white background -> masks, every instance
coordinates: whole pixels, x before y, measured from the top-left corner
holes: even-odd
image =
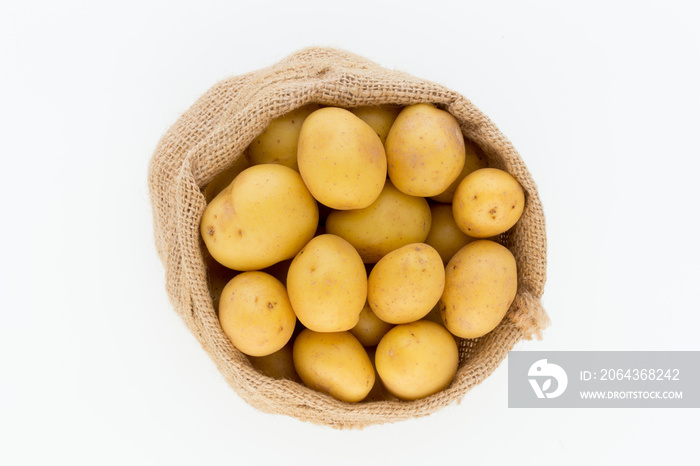
[[[696,457],[698,409],[599,410],[519,410],[507,408],[507,363],[458,403],[423,419],[350,431],[338,431],[256,411],[231,390],[169,304],[164,288],[164,270],[155,253],[146,178],[148,161],[161,135],[200,95],[221,78],[262,68],[307,45],[329,45],[347,49],[380,63],[446,85],[471,99],[514,142],[538,184],[546,215],[549,241],[547,286],[543,302],[553,321],[542,340],[518,344],[518,350],[698,350],[700,268],[698,161],[700,154],[700,13],[695,2],[576,2],[479,2],[399,2],[391,7],[380,2],[211,2],[118,2],[3,2],[0,10],[0,185],[2,225],[0,247],[0,464],[354,464],[399,463],[503,464],[508,460],[542,464],[650,464]]]

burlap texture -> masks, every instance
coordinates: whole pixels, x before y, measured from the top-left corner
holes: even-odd
[[[262,411],[288,415],[303,420],[339,428],[358,427],[402,420],[429,414],[462,398],[467,391],[490,375],[518,341],[536,336],[548,325],[548,318],[540,303],[546,276],[546,242],[544,216],[534,181],[517,152],[491,121],[467,99],[444,87],[398,71],[390,70],[348,52],[327,48],[309,48],[294,54],[271,67],[219,82],[201,97],[163,136],[152,158],[149,170],[149,186],[153,209],[156,248],[166,270],[166,287],[171,303],[212,359],[228,383],[243,399]],[[503,237],[504,244],[514,253],[518,268],[518,294],[505,319],[494,331],[479,339],[462,341],[460,345],[460,365],[455,379],[447,389],[423,399],[410,402],[387,402],[345,403],[291,381],[272,379],[257,372],[244,355],[234,348],[222,330],[207,286],[207,273],[199,230],[200,219],[206,206],[202,190],[216,175],[242,156],[249,143],[264,130],[271,120],[296,108],[312,102],[343,107],[385,104],[407,105],[429,101],[454,115],[459,122],[463,133],[484,151],[490,166],[506,170],[520,182],[526,193],[526,205],[519,223]]]

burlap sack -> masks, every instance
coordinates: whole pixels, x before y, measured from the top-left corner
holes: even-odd
[[[518,341],[536,336],[548,325],[548,318],[540,303],[546,276],[546,243],[544,217],[535,184],[516,150],[487,117],[468,100],[453,91],[402,72],[385,69],[372,62],[347,52],[326,48],[309,48],[294,54],[271,67],[221,81],[203,95],[163,136],[153,156],[149,171],[149,187],[153,208],[156,248],[166,270],[167,292],[175,309],[213,360],[228,383],[243,399],[262,411],[288,415],[303,420],[339,428],[356,427],[402,420],[427,415],[462,398],[465,393],[492,373]],[[456,117],[465,136],[477,144],[486,155],[490,166],[504,169],[516,177],[526,191],[526,205],[520,222],[502,238],[516,258],[518,269],[518,293],[505,319],[495,330],[481,338],[460,342],[460,367],[452,384],[437,394],[413,402],[387,402],[345,403],[291,381],[272,379],[257,372],[244,355],[234,348],[221,329],[208,288],[199,230],[200,219],[205,208],[204,186],[242,155],[247,146],[273,119],[298,107],[313,102],[332,106],[351,107],[363,105],[433,103]]]

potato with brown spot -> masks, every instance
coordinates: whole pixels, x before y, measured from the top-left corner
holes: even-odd
[[[484,168],[473,172],[462,180],[455,193],[452,206],[454,218],[460,230],[466,234],[475,238],[486,238],[498,235],[510,229],[519,219],[524,209],[525,198],[523,188],[514,177],[505,171],[493,168]]]
[[[389,177],[397,189],[409,195],[425,197],[438,195],[444,192],[459,175],[465,165],[465,145],[463,136],[457,120],[449,113],[430,104],[421,103],[409,106],[403,109],[396,119],[390,130],[385,143]]]
[[[517,290],[517,269],[514,255],[505,247],[489,240],[478,240],[468,244],[455,254],[446,267],[446,275],[445,288],[439,304],[441,317],[447,329],[453,334],[462,338],[475,338],[485,335],[496,327],[504,317],[515,297]]]
[[[297,156],[300,174],[312,195],[321,203],[333,209],[343,210],[365,208],[375,201],[382,189],[386,178],[386,156],[381,140],[371,127],[348,110],[334,107],[326,107],[314,112],[305,120],[300,132]]]
[[[364,265],[358,253],[348,242],[337,236],[326,234],[314,238],[299,252],[290,265],[287,276],[287,287],[291,303],[298,318],[305,327],[318,332],[333,332],[349,330],[357,324],[361,312],[365,304],[367,295],[367,277]]]
[[[239,351],[251,356],[265,356],[280,350],[291,338],[297,320],[284,287],[277,279],[264,272],[243,272],[233,278],[224,288],[220,298],[219,311],[219,319],[224,332]]]
[[[294,342],[293,353],[294,364],[297,372],[306,385],[315,390],[327,393],[341,401],[350,402],[360,402],[370,393],[375,381],[375,371],[367,353],[358,340],[349,331],[341,332],[321,333],[306,329],[299,334]]]
[[[433,394],[447,387],[453,379],[457,371],[459,360],[458,346],[452,336],[443,326],[430,321],[422,320],[415,322],[396,326],[386,334],[377,347],[375,358],[376,368],[381,380],[390,393],[403,400],[416,400]]]
[[[368,301],[371,308],[378,318],[385,322],[393,324],[403,324],[419,320],[429,313],[441,297],[445,284],[445,271],[442,260],[438,252],[429,245],[421,243],[415,243],[400,248],[389,253],[380,260],[371,271],[368,281]]]
[[[209,252],[216,261],[229,268],[242,271],[259,270],[294,256],[314,236],[318,223],[318,207],[298,173],[282,165],[266,164],[251,167],[240,173],[229,186],[216,196],[208,205],[203,214],[200,225],[202,237]]]
[[[339,236],[351,243],[357,250],[365,263],[375,263],[388,253],[407,244],[423,242],[426,238],[431,226],[430,207],[424,198],[404,194],[387,181],[379,197],[369,206],[363,209],[330,212],[326,220],[326,231]]]

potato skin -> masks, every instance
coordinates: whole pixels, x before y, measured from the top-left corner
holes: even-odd
[[[458,123],[452,115],[429,104],[416,104],[404,108],[396,119],[390,130],[385,143],[389,177],[398,190],[410,195],[427,197],[438,195],[446,190],[462,171],[465,161],[465,148],[464,139]]]
[[[290,265],[287,277],[287,288],[293,309],[302,324],[309,329],[319,332],[335,332],[349,330],[356,325],[366,301],[367,291],[367,277],[364,265],[358,253],[348,242],[337,236],[328,233],[314,238],[299,252]]]
[[[458,348],[453,337],[443,326],[430,321],[422,320],[415,322],[396,326],[386,334],[377,347],[375,358],[376,368],[382,382],[391,394],[403,400],[414,400],[428,396],[446,388],[452,381],[457,371],[459,360]]]
[[[383,145],[384,144],[389,131],[395,120],[401,110],[401,106],[391,105],[382,105],[378,106],[363,106],[350,109],[350,111],[361,119],[371,127],[377,133]]]
[[[454,219],[451,205],[441,204],[434,204],[430,206],[431,210],[431,227],[425,242],[437,250],[443,261],[445,266],[455,253],[464,246],[475,239],[462,232],[458,227]]]
[[[365,263],[375,263],[388,253],[407,244],[423,242],[427,237],[431,224],[430,207],[424,198],[406,195],[394,187],[388,180],[381,193],[374,203],[363,209],[330,212],[326,220],[326,231],[344,238],[356,248]]]
[[[240,173],[233,182],[210,202],[203,214],[200,226],[201,233],[208,251],[216,261],[229,268],[242,271],[259,270],[286,259],[291,259],[313,236],[318,224],[318,207],[298,173],[282,165],[266,164],[251,167]]]
[[[293,342],[290,340],[283,348],[269,355],[257,357],[253,356],[248,356],[248,358],[255,369],[264,374],[275,379],[285,379],[294,381],[300,383],[302,382],[295,369],[293,359]]]
[[[262,272],[244,272],[234,277],[225,287],[221,295],[219,306],[219,318],[222,328],[235,347],[245,354],[252,356],[266,356],[279,350],[291,339],[296,323],[296,317],[290,303],[284,286],[275,278]]]
[[[251,143],[246,152],[246,156],[251,165],[273,163],[283,165],[298,171],[297,154],[298,143],[302,124],[309,115],[321,107],[317,104],[310,104],[296,109],[273,120],[263,132]]]
[[[502,320],[516,296],[517,288],[517,271],[515,258],[507,248],[497,243],[486,240],[478,240],[468,244],[455,254],[447,265],[445,289],[439,304],[440,314],[447,329],[453,334],[462,338],[475,338],[485,335],[496,327]]]
[[[376,346],[382,338],[394,325],[383,321],[377,317],[367,302],[360,313],[358,322],[350,331],[360,342],[364,347]]]
[[[235,177],[247,168],[249,168],[250,164],[245,157],[241,157],[229,167],[218,174],[211,182],[207,184],[204,190],[205,199],[207,203],[211,202],[218,194],[231,184]]]
[[[363,400],[373,387],[375,380],[375,371],[367,353],[358,340],[349,331],[325,333],[315,332],[309,329],[304,329],[297,337],[294,343],[293,352],[294,364],[297,372],[306,385],[315,390],[327,393],[339,400],[347,402],[358,402]]]
[[[453,201],[454,194],[461,180],[471,173],[479,169],[487,167],[487,163],[481,149],[469,140],[465,140],[465,161],[464,166],[458,177],[450,185],[445,191],[435,196],[431,196],[430,199],[442,203],[451,204]]]
[[[505,171],[493,168],[484,168],[473,172],[462,180],[457,188],[453,200],[453,215],[458,226],[464,233],[476,238],[486,238],[498,235],[510,229],[519,219],[523,212],[525,200],[523,188],[514,177]]]
[[[439,300],[443,293],[445,282],[445,270],[440,256],[435,249],[425,243],[414,243],[400,248],[389,253],[380,260],[371,271],[368,281],[368,302],[374,313],[383,321],[394,324],[403,324],[416,321],[426,316]]]
[[[318,201],[331,208],[341,210],[365,208],[373,203],[382,190],[386,177],[386,156],[381,140],[371,127],[348,110],[334,107],[327,107],[318,110],[309,115],[302,125],[298,146],[297,157],[300,173],[309,190]]]

